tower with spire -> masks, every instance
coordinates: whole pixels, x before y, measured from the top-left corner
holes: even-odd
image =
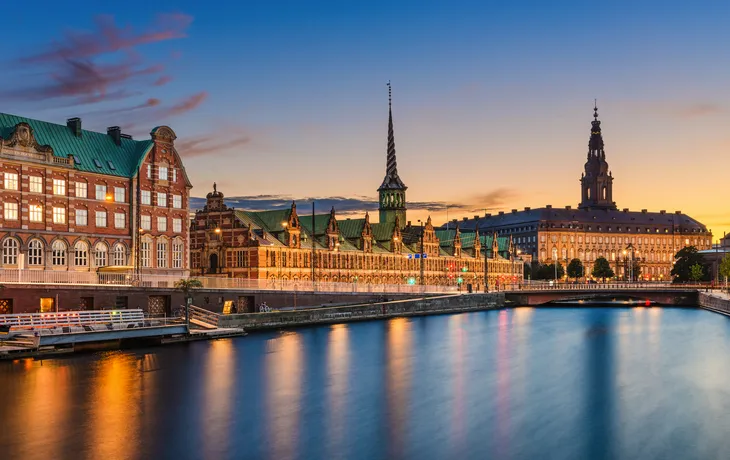
[[[617,209],[616,205],[612,197],[612,188],[613,178],[608,166],[606,159],[603,140],[601,130],[601,123],[598,119],[597,105],[594,101],[594,111],[587,160],[585,164],[585,170],[581,177],[581,193],[582,199],[579,205],[579,209]]]
[[[385,177],[381,185],[378,189],[379,195],[379,220],[381,223],[392,222],[398,222],[400,226],[404,226],[406,222],[406,193],[407,188],[399,177],[397,169],[396,154],[394,135],[392,111],[392,94],[390,82],[388,82],[389,104],[388,138],[387,145],[387,155],[386,172]]]

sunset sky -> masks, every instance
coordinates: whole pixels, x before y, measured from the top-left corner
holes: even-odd
[[[3,5],[2,111],[64,124],[66,117],[81,116],[85,128],[103,131],[114,124],[138,138],[146,138],[154,125],[170,125],[178,135],[177,149],[184,158],[197,198],[211,190],[213,181],[227,197],[241,197],[235,205],[260,208],[315,197],[322,208],[334,202],[342,209],[371,208],[385,171],[388,79],[393,85],[395,135],[400,176],[408,187],[412,221],[430,214],[438,224],[445,222],[448,203],[450,218],[525,207],[578,205],[580,176],[586,156],[593,102],[597,98],[609,165],[615,178],[613,194],[619,208],[680,210],[705,223],[717,236],[730,229],[730,209],[726,192],[730,170],[730,2],[631,1],[599,2],[383,1],[254,1],[232,2],[144,1],[106,2],[79,0],[72,2],[10,2]]]

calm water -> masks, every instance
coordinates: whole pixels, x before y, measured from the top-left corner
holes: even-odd
[[[53,360],[0,363],[0,458],[17,459],[348,459],[446,459],[461,458],[566,459],[637,458],[709,459],[730,458],[730,318],[699,310],[646,308],[521,309],[350,324],[251,335],[243,338],[126,352],[89,355]]]

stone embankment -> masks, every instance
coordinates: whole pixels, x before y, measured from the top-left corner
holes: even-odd
[[[495,293],[493,294],[466,294],[419,298],[386,302],[346,306],[261,313],[224,315],[219,318],[219,327],[242,327],[248,331],[252,330],[277,328],[381,319],[395,317],[453,313],[501,308],[504,306],[504,293]]]
[[[730,315],[730,295],[725,293],[717,292],[708,293],[700,292],[699,295],[699,303],[700,307],[728,315]]]

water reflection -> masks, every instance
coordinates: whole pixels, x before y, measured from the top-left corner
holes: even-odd
[[[349,333],[348,325],[333,325],[330,330],[329,337],[327,363],[327,370],[329,385],[328,394],[329,416],[328,424],[329,450],[330,458],[334,458],[344,450],[346,431],[346,407],[348,387],[349,353]]]
[[[405,455],[406,436],[409,421],[408,410],[410,391],[411,365],[411,326],[410,320],[405,318],[396,318],[388,321],[386,356],[386,389],[387,411],[387,429],[388,437],[387,450],[389,458],[401,458]]]
[[[289,332],[283,334],[271,343],[276,352],[268,353],[265,364],[266,368],[266,382],[264,390],[267,399],[265,408],[268,421],[267,431],[268,443],[270,450],[270,458],[278,460],[296,458],[299,439],[299,421],[302,390],[301,386],[302,370],[302,351],[301,336],[295,332]]]
[[[228,340],[219,340],[210,343],[210,347],[203,371],[203,386],[201,423],[203,452],[205,458],[220,458],[222,454],[229,451],[230,443],[230,427],[234,388],[236,384],[235,372],[236,368],[236,350],[232,341]]]

